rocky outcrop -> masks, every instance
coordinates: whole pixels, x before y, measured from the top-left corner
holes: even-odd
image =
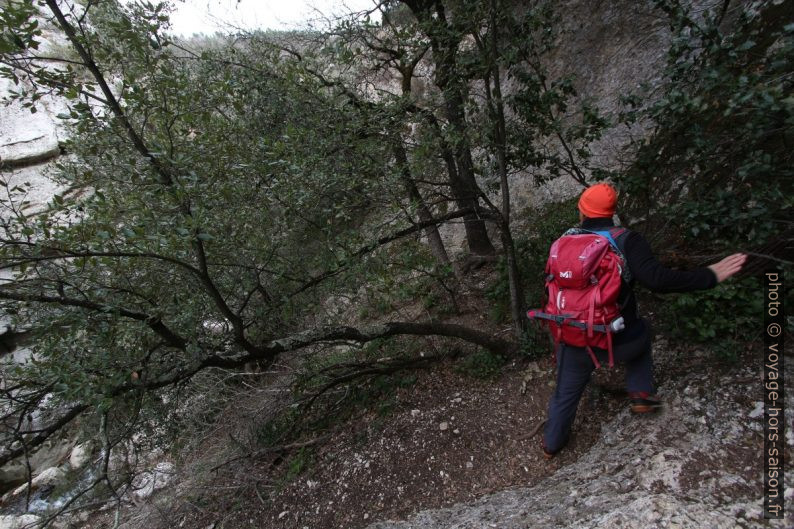
[[[72,450],[69,457],[69,463],[72,469],[76,470],[81,468],[87,464],[91,460],[93,447],[91,442],[76,445]]]
[[[549,82],[570,76],[577,94],[569,104],[570,114],[557,116],[563,121],[577,121],[576,109],[585,101],[613,124],[603,131],[600,139],[588,146],[592,154],[591,165],[609,171],[619,171],[627,158],[625,151],[632,138],[641,138],[647,133],[642,125],[635,125],[630,128],[618,123],[617,116],[622,107],[621,97],[640,90],[641,85],[656,88],[661,84],[671,34],[664,15],[649,2],[626,0],[605,1],[561,0],[553,4],[560,19],[555,26],[560,44],[542,58]],[[550,179],[546,168],[535,168],[513,174],[508,178],[514,229],[520,230],[531,227],[534,219],[530,216],[534,208],[576,197],[582,190],[582,185],[567,174]],[[459,224],[449,223],[439,228],[451,253],[460,253],[465,247],[465,235]],[[538,148],[567,158],[567,153],[554,137],[548,137]],[[507,95],[515,88],[509,78],[504,81],[503,89]],[[587,178],[592,175],[578,160],[577,164]],[[709,0],[692,0],[701,9]],[[498,192],[491,197],[493,203],[499,203]],[[568,145],[574,151],[578,145]]]
[[[9,515],[7,516],[0,516],[0,529],[29,529],[35,527],[37,523],[41,520],[39,516],[33,515],[27,515],[17,516]]]
[[[592,161],[595,166],[609,170],[618,170],[623,162],[623,151],[633,135],[640,138],[644,133],[641,127],[636,126],[631,129],[616,123],[615,118],[621,107],[620,98],[639,89],[641,85],[656,87],[661,83],[670,37],[670,31],[663,14],[654,8],[652,2],[637,2],[632,0],[602,1],[563,0],[554,3],[555,11],[561,18],[555,28],[559,32],[561,45],[556,47],[545,57],[544,64],[550,80],[571,76],[577,95],[575,104],[570,106],[572,111],[579,102],[587,102],[612,121],[613,125],[604,130],[602,138],[591,145]],[[571,198],[581,192],[583,186],[565,174],[538,187],[532,174],[519,173],[510,179],[511,199],[515,211]],[[547,147],[552,151],[565,154],[553,139]],[[694,0],[699,4],[705,4],[704,0]]]
[[[0,114],[2,118],[0,122],[0,164],[4,169],[22,167],[34,166],[52,159],[60,154],[58,129],[57,112],[53,107],[63,108],[63,104],[58,104],[50,100],[39,101],[35,113],[17,103],[6,106],[0,107]],[[17,88],[10,80],[0,77],[0,95],[5,97]]]
[[[762,514],[763,487],[761,480],[763,403],[756,400],[763,397],[759,365],[716,378],[701,370],[661,387],[661,394],[668,397],[663,415],[652,417],[632,416],[627,410],[603,426],[601,438],[588,453],[531,488],[519,488],[484,497],[474,503],[418,513],[405,521],[375,523],[369,529],[477,529],[495,527],[502,529],[549,528],[590,529],[706,528],[719,529],[774,527],[793,527],[794,518],[789,512],[787,520],[764,521]],[[785,495],[789,502],[794,498],[794,476],[786,475]],[[794,432],[789,428],[786,433],[787,450],[794,450]],[[789,361],[786,376],[794,376],[794,369]],[[792,409],[794,397],[789,391],[787,406]]]
[[[46,472],[53,473],[52,469],[60,466],[69,458],[74,442],[67,439],[53,439],[44,444],[41,448],[32,454],[29,459],[29,463],[33,476],[33,482],[38,486],[37,478]],[[28,480],[28,469],[23,461],[14,461],[0,468],[0,495],[20,485],[25,486]],[[15,491],[0,499],[0,506],[8,503],[8,499],[19,492]]]
[[[45,96],[37,102],[35,113],[16,100],[10,104],[0,104],[0,181],[3,185],[0,206],[0,217],[7,218],[21,214],[28,215],[45,207],[55,194],[63,192],[64,188],[49,178],[50,168],[61,152],[60,144],[63,134],[57,114],[67,111],[64,101]],[[0,311],[0,329],[4,329],[3,340],[0,344],[0,356],[3,362],[22,363],[30,359],[30,350],[23,347],[21,341],[17,339],[25,334],[25,330],[14,329],[12,320]],[[57,466],[69,453],[72,443],[65,441],[54,441],[31,455],[30,464],[34,477],[46,469]],[[28,469],[23,463],[11,463],[0,468],[0,494],[28,481]],[[24,80],[18,85],[7,79],[0,77],[0,101],[24,87]],[[48,30],[42,49],[52,50],[60,41]],[[0,274],[0,283],[12,279],[14,275],[13,270],[2,270]]]

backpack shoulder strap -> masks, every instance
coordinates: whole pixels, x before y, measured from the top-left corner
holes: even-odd
[[[628,266],[628,260],[626,259],[625,248],[625,244],[627,237],[631,232],[627,229],[622,227],[615,227],[609,230],[609,233],[613,241],[619,255],[623,261],[624,265],[621,270],[621,276],[626,283],[631,283],[633,277]]]
[[[565,231],[560,237],[561,238],[565,236],[572,235],[576,235],[584,233],[592,233],[587,230],[585,230],[579,227],[572,227]]]
[[[611,246],[623,257],[625,237],[629,232],[626,228],[620,227],[612,227],[606,230],[587,230],[580,228],[573,228],[580,233],[593,233],[602,236],[607,239]]]
[[[615,228],[611,228],[606,230],[586,230],[590,233],[596,234],[606,238],[615,251],[621,254],[622,258],[622,252],[620,247],[619,247],[615,237],[619,235]],[[623,228],[618,228],[619,230]]]
[[[611,238],[611,241],[623,257],[625,255],[625,241],[630,232],[629,230],[623,227],[618,226],[610,229],[608,232]]]

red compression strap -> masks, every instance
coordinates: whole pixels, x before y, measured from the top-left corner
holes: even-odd
[[[587,344],[586,349],[592,360],[596,369],[600,368],[601,366],[592,349],[589,345],[588,346]]]
[[[594,289],[590,297],[589,302],[589,311],[587,325],[587,334],[588,338],[592,338],[594,331],[594,313],[595,309],[596,297],[599,296],[598,289]]]
[[[609,359],[609,367],[612,368],[614,367],[614,359],[613,348],[612,335],[611,328],[608,328],[606,323],[605,318],[602,318],[605,328],[607,336],[608,351]]]

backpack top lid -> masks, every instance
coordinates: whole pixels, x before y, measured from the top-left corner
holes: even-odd
[[[627,237],[631,232],[626,228],[619,226],[611,226],[601,230],[590,230],[579,227],[574,227],[567,230],[561,237],[572,235],[591,234],[595,234],[604,237],[611,245],[612,249],[619,259],[617,260],[621,278],[626,284],[631,284],[633,280],[633,275],[631,274],[625,254],[625,244]]]
[[[600,235],[588,233],[563,235],[553,243],[550,252],[547,268],[548,275],[562,288],[584,289],[598,280],[598,269],[603,266],[602,261],[610,259],[610,245],[606,238]]]

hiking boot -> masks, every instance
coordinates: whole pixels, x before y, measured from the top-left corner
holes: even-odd
[[[631,403],[630,406],[631,412],[636,414],[645,413],[653,413],[659,411],[662,407],[662,402],[658,397],[652,396],[646,392],[630,392]]]
[[[550,460],[554,458],[556,454],[556,452],[552,452],[548,451],[545,442],[545,440],[541,439],[541,448],[543,455],[545,459]]]

